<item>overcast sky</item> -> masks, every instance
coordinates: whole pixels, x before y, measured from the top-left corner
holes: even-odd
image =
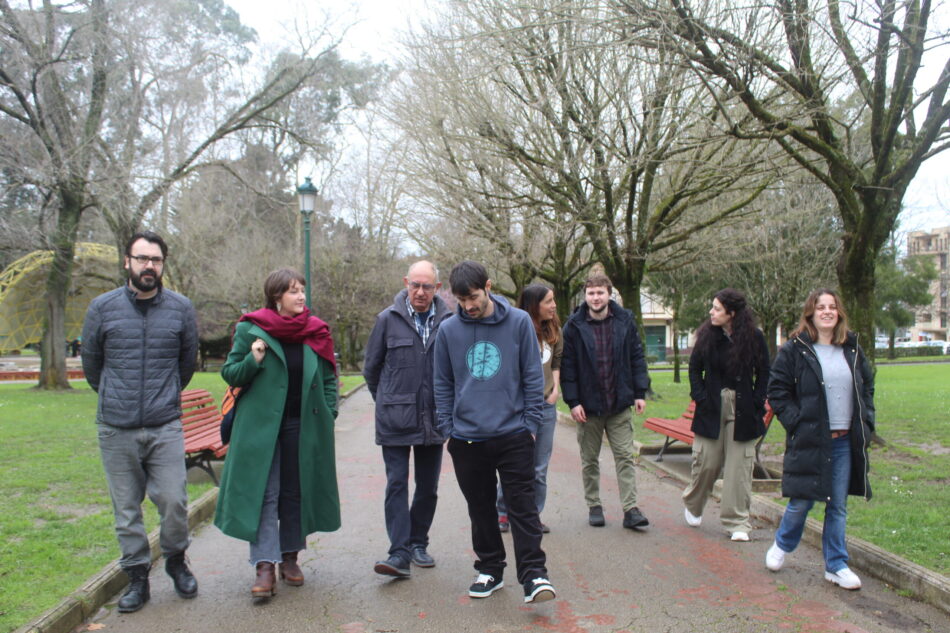
[[[439,0],[364,0],[331,2],[317,1],[302,2],[298,0],[225,0],[240,14],[242,22],[258,31],[262,46],[276,45],[294,30],[294,20],[321,20],[321,7],[327,7],[332,14],[339,17],[338,30],[348,27],[341,49],[345,57],[356,58],[365,55],[376,61],[389,61],[396,55],[398,33],[426,12],[426,5]],[[905,212],[900,226],[901,231],[924,230],[950,225],[950,150],[925,163],[918,173],[905,197]],[[946,59],[946,47],[931,64],[939,71]],[[940,17],[945,18],[947,12],[943,11]]]

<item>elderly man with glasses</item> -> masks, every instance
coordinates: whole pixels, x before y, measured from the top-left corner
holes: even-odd
[[[433,390],[433,346],[438,325],[451,314],[443,300],[435,293],[441,286],[436,267],[427,260],[412,264],[403,280],[405,287],[395,296],[393,304],[379,313],[366,347],[363,374],[376,405],[376,443],[381,446],[387,476],[384,509],[387,532],[391,543],[387,559],[376,562],[374,572],[402,579],[410,577],[410,561],[420,567],[432,567],[436,563],[427,551],[429,530],[434,516],[445,437],[437,431]],[[415,487],[411,505],[409,501],[409,453],[414,457]]]

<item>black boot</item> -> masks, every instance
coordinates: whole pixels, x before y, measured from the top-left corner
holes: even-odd
[[[197,595],[198,589],[197,581],[186,565],[184,552],[179,553],[166,558],[166,572],[172,578],[175,589],[178,595],[182,598],[189,599],[193,598]]]
[[[146,565],[137,565],[124,570],[129,579],[129,584],[128,588],[122,597],[118,600],[118,611],[121,613],[130,613],[140,610],[150,598],[149,587],[149,567]]]

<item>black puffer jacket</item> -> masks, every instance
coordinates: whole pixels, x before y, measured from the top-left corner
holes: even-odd
[[[721,375],[731,343],[720,327],[714,326],[710,334],[716,337],[705,353],[694,352],[689,359],[690,394],[696,405],[691,430],[695,434],[714,439],[718,438],[720,430],[721,389],[729,382]],[[754,329],[757,353],[749,368],[743,371],[734,385],[736,390],[736,411],[734,437],[735,441],[749,441],[762,436],[765,432],[764,422],[766,393],[769,376],[769,356],[764,334],[758,329]]]
[[[831,452],[832,440],[822,372],[812,341],[805,332],[784,343],[780,349],[772,368],[768,394],[769,403],[788,433],[783,467],[782,492],[784,497],[828,501],[831,493]],[[867,475],[869,466],[867,450],[874,427],[873,378],[870,365],[852,332],[842,347],[853,377],[853,413],[850,437],[852,458],[849,494],[871,499],[871,490]]]
[[[159,291],[144,314],[135,306],[136,294],[127,285],[95,297],[89,306],[83,327],[82,364],[87,382],[99,395],[96,421],[115,427],[132,428],[159,426],[180,418],[180,392],[194,374],[197,352],[197,328],[195,311],[190,301],[180,294],[164,289]]]
[[[594,335],[587,320],[588,306],[584,302],[577,308],[563,328],[564,346],[561,365],[560,383],[565,402],[572,408],[581,403],[588,415],[607,415],[619,412],[632,406],[637,399],[644,399],[649,386],[649,381],[643,349],[632,313],[611,300],[609,304],[612,316],[613,369],[615,378],[615,403],[613,411],[606,411],[606,399],[599,382]]]
[[[433,348],[440,323],[453,315],[439,295],[434,297],[435,313],[429,336],[424,345],[406,306],[407,290],[403,289],[395,296],[393,304],[379,313],[365,349],[363,376],[376,404],[376,444],[384,446],[433,445],[442,443],[447,439],[437,428],[433,386]]]

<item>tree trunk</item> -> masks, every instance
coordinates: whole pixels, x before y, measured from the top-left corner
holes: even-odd
[[[769,323],[763,323],[763,331],[766,341],[770,359],[775,360],[777,353],[776,332],[780,324],[780,319],[776,318]]]
[[[67,295],[70,287],[77,232],[82,207],[81,194],[75,194],[64,186],[61,194],[62,207],[58,216],[56,232],[53,239],[53,251],[54,255],[46,285],[46,314],[41,345],[41,364],[38,387],[42,389],[70,389],[66,367],[65,311]]]
[[[572,303],[574,299],[574,294],[569,283],[554,283],[554,292],[558,315],[562,325],[566,324],[572,313],[574,307]]]
[[[671,327],[673,358],[673,369],[674,373],[673,378],[673,382],[677,384],[681,382],[680,369],[680,357],[678,340],[679,336],[679,327],[677,317],[673,318]]]
[[[838,265],[838,277],[841,294],[848,314],[849,328],[858,334],[858,341],[869,360],[873,363],[874,357],[875,279],[875,267],[877,252],[866,240],[845,240],[845,247]]]

